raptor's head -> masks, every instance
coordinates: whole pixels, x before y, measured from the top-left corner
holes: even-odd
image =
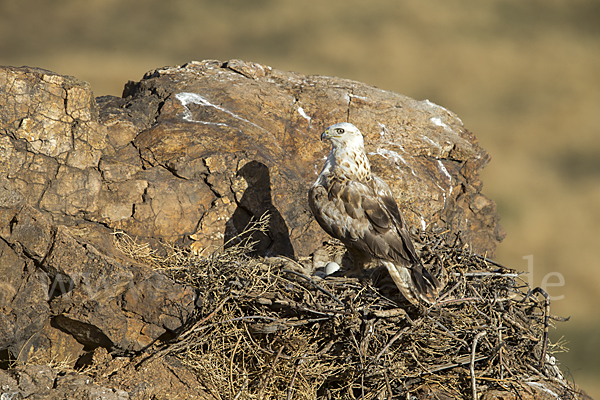
[[[342,122],[330,126],[321,134],[321,140],[329,140],[332,144],[334,148],[352,148],[357,147],[361,148],[364,147],[363,136],[357,127],[350,123]]]

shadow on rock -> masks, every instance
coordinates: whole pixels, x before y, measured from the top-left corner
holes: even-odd
[[[269,225],[267,233],[257,232],[249,233],[255,243],[254,254],[264,256],[281,255],[294,258],[294,249],[290,240],[288,226],[280,213],[272,202],[270,172],[266,165],[257,161],[251,161],[238,171],[237,175],[245,179],[248,186],[238,203],[238,206],[226,225],[225,238],[226,243],[244,231],[253,218],[257,221],[266,211],[270,217]],[[236,244],[234,239],[230,245]]]

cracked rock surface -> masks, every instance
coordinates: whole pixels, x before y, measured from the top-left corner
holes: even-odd
[[[132,119],[123,113],[123,109],[148,107],[144,115],[157,115],[152,125],[138,134],[132,143],[137,148],[146,171],[160,169],[168,171],[188,184],[193,184],[199,198],[194,203],[185,188],[177,188],[177,195],[166,189],[171,209],[167,211],[155,195],[146,196],[131,218],[120,220],[118,225],[138,235],[179,239],[182,235],[200,227],[192,246],[200,250],[221,245],[223,230],[226,239],[240,230],[250,218],[269,210],[273,219],[268,237],[261,242],[262,252],[298,256],[309,255],[325,235],[309,213],[306,197],[307,187],[315,180],[329,149],[327,144],[319,142],[320,133],[333,122],[350,121],[362,130],[374,172],[389,183],[409,223],[419,227],[439,226],[450,230],[480,253],[492,255],[504,233],[499,225],[494,203],[482,195],[478,172],[489,160],[489,156],[454,113],[428,101],[420,101],[353,81],[279,71],[263,65],[233,60],[228,62],[207,61],[149,72],[141,82],[129,82],[125,90],[126,99],[102,98],[100,112],[101,119]],[[169,213],[170,220],[180,229],[166,229],[161,215]]]
[[[491,256],[504,235],[493,201],[484,196],[478,174],[490,157],[455,114],[429,101],[419,101],[354,81],[280,71],[261,64],[233,60],[192,62],[180,67],[157,69],[146,74],[140,82],[127,82],[122,98],[110,96],[95,98],[88,83],[38,68],[0,67],[0,268],[3,278],[0,294],[0,349],[21,361],[63,359],[71,366],[103,349],[115,357],[134,354],[187,324],[193,314],[196,292],[126,258],[112,246],[112,233],[118,229],[145,243],[174,242],[207,254],[242,231],[249,221],[267,212],[271,215],[269,231],[258,238],[258,255],[300,257],[314,253],[327,237],[310,214],[306,195],[330,148],[319,140],[321,132],[332,123],[347,121],[361,128],[374,172],[388,182],[410,226],[445,228],[479,253]],[[105,398],[143,398],[143,390],[131,383],[129,393],[113,392]],[[61,383],[47,370],[54,387],[74,385],[64,377]],[[17,375],[4,375],[0,378],[21,385]],[[152,391],[171,390],[178,385],[165,379],[165,388]]]

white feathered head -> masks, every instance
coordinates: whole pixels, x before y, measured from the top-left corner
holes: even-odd
[[[334,148],[364,148],[363,136],[357,127],[350,123],[346,122],[342,122],[330,126],[321,134],[321,140],[329,140],[332,144]]]

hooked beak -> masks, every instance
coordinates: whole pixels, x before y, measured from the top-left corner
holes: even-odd
[[[327,128],[321,135],[321,141],[325,140],[326,139],[330,138],[329,133],[329,128]]]

